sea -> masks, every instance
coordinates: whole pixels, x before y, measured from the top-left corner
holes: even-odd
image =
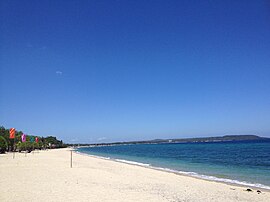
[[[81,153],[131,164],[182,174],[204,179],[222,182],[266,189],[270,189],[270,140],[256,140],[252,141],[215,142],[199,143],[174,143],[152,144],[141,144],[108,146],[86,147],[77,148],[77,151]]]

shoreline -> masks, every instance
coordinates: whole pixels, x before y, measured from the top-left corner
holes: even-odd
[[[241,187],[245,189],[249,188],[254,190],[258,190],[270,193],[270,188],[258,187],[254,185],[247,185],[252,183],[246,182],[248,184],[239,184],[242,183],[246,183],[241,181],[228,179],[215,177],[216,176],[201,175],[197,173],[193,172],[191,172],[179,171],[167,168],[158,167],[152,166],[149,164],[142,163],[133,161],[130,161],[122,159],[116,159],[108,157],[99,156],[97,155],[87,154],[79,151],[75,149],[74,151],[78,154],[99,159],[122,163],[129,165],[132,165],[141,167],[155,170],[174,174],[182,176],[190,177],[195,179],[208,181],[209,182],[215,182],[232,186]],[[201,177],[202,176],[211,177],[216,178],[214,179],[209,179]],[[231,182],[221,181],[223,180],[238,181],[236,182]],[[267,187],[269,187],[265,185],[259,184],[260,185]],[[196,175],[192,175],[188,173],[193,173]]]
[[[251,192],[246,191],[243,187],[213,181],[209,181],[192,177],[154,169],[148,167],[138,166],[117,161],[103,159],[76,152],[72,152],[73,158],[73,167],[70,168],[71,147],[63,149],[56,149],[36,152],[32,154],[17,153],[14,160],[12,157],[12,153],[0,155],[0,186],[1,192],[0,197],[0,201],[7,202],[32,201],[53,201],[57,202],[66,201],[113,201],[160,202],[165,201],[214,202],[218,201],[227,202],[243,201],[252,202],[257,201],[264,202],[268,202],[270,197],[270,192],[261,190],[259,194],[255,190]]]

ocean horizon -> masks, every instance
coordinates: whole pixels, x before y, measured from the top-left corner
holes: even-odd
[[[270,140],[265,139],[263,140],[242,141],[222,142],[192,143],[172,143],[150,144],[132,144],[106,146],[86,147],[77,148],[77,152],[85,154],[113,160],[120,162],[142,166],[200,178],[208,180],[246,186],[266,189],[270,190]]]

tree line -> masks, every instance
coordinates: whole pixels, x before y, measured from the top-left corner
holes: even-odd
[[[0,153],[4,153],[8,151],[16,151],[20,152],[23,151],[31,152],[32,150],[39,149],[39,150],[43,149],[52,148],[50,149],[57,148],[61,148],[66,147],[62,140],[58,140],[56,137],[50,136],[45,137],[39,136],[27,135],[26,137],[26,141],[22,142],[21,136],[22,138],[23,132],[21,131],[16,131],[15,134],[15,138],[13,139],[8,138],[10,137],[9,129],[7,129],[2,126],[0,128]],[[36,136],[38,138],[38,142],[35,141]]]

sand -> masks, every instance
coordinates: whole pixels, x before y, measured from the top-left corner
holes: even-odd
[[[14,160],[11,153],[0,155],[0,201],[3,202],[9,201],[13,202],[20,201],[77,201],[137,201],[135,202],[144,201],[159,201],[157,202],[166,201],[224,201],[228,202],[233,201],[270,202],[270,192],[264,190],[260,195],[256,191],[250,192],[245,191],[246,187],[241,187],[184,176],[134,165],[91,157],[73,152],[73,167],[70,169],[70,151],[67,149],[57,149],[59,150],[40,151],[39,153],[29,154],[25,157],[23,153],[16,153]]]

